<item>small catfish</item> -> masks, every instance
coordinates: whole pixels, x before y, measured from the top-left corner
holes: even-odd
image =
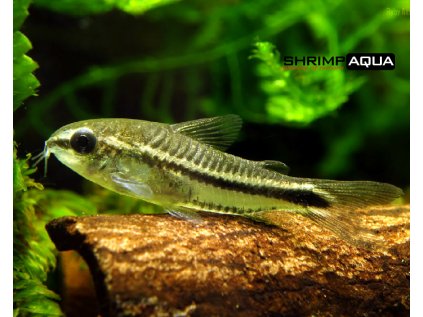
[[[295,213],[311,219],[349,242],[359,246],[369,247],[376,239],[371,233],[360,227],[354,210],[373,205],[387,204],[402,194],[402,190],[390,184],[367,181],[341,181],[301,178],[287,176],[288,167],[284,163],[276,161],[250,161],[224,152],[236,139],[242,124],[240,117],[233,114],[168,125],[161,123],[127,119],[96,119],[71,123],[54,132],[45,144],[45,149],[39,160],[45,158],[45,163],[52,152],[61,162],[85,178],[110,190],[162,206],[168,213],[193,220],[198,211],[242,216],[279,226],[283,225],[277,215],[281,213]]]

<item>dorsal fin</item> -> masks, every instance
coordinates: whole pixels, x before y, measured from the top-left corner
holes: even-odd
[[[223,151],[227,149],[237,138],[242,125],[242,119],[237,115],[232,114],[223,116],[201,119],[190,121],[174,124],[170,126],[173,132],[180,133],[190,137]]]
[[[275,171],[279,173],[287,175],[289,172],[289,168],[285,163],[278,161],[270,160],[267,160],[258,162],[261,166],[261,167],[269,170]]]

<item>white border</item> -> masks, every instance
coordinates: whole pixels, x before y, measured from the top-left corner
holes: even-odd
[[[13,204],[13,184],[12,155],[13,125],[13,55],[13,0],[0,1],[0,107],[1,111],[0,120],[1,137],[0,138],[1,159],[0,164],[0,173],[2,181],[1,190],[0,231],[1,250],[0,271],[0,305],[3,316],[12,316],[13,312]]]

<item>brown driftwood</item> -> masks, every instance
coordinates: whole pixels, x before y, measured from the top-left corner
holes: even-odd
[[[304,218],[292,216],[284,229],[270,226],[239,217],[202,214],[201,221],[188,221],[165,215],[108,215],[85,217],[66,217],[55,220],[47,225],[47,230],[59,250],[77,250],[87,262],[93,275],[102,316],[405,316],[409,314],[409,207],[405,206],[362,211],[366,226],[378,231],[387,243],[386,248],[372,251],[358,248],[349,244]]]

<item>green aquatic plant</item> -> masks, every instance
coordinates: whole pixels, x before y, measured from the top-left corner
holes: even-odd
[[[359,88],[364,79],[347,79],[344,70],[312,70],[311,66],[309,70],[300,72],[293,70],[285,70],[280,60],[280,55],[273,44],[266,42],[256,42],[252,57],[261,61],[257,66],[257,73],[261,80],[261,87],[267,96],[267,100],[265,103],[266,110],[269,116],[276,122],[281,122],[294,123],[306,125],[332,112],[344,104],[347,100],[349,95]]]
[[[41,184],[35,181],[30,177],[36,170],[30,167],[30,155],[23,159],[17,158],[17,150],[15,146],[14,151],[13,163],[14,219],[14,225],[13,229],[14,235],[13,271],[14,289],[14,316],[61,316],[62,312],[58,304],[59,296],[49,289],[46,284],[48,275],[56,266],[56,250],[45,229],[45,224],[56,217],[94,214],[98,211],[95,206],[88,200],[78,195],[68,191],[52,190],[45,190]]]
[[[62,314],[57,301],[60,297],[48,289],[45,284],[47,279],[47,274],[55,265],[55,261],[54,246],[48,237],[43,227],[45,223],[42,218],[37,215],[37,200],[33,194],[42,191],[42,185],[34,181],[30,176],[35,170],[30,167],[28,162],[30,155],[25,159],[18,159],[16,146],[14,150],[13,164],[14,218],[13,229],[14,239],[13,250],[14,313],[15,316],[58,316]]]
[[[13,279],[14,301],[14,316],[58,316],[63,315],[57,301],[60,297],[46,287],[47,274],[55,265],[54,247],[48,237],[43,227],[44,222],[36,214],[36,207],[37,201],[32,194],[42,190],[43,186],[33,180],[30,176],[35,170],[29,166],[28,162],[30,155],[23,159],[18,159],[16,145],[14,145],[13,154],[13,201],[14,205],[13,212]],[[14,68],[13,72],[14,88],[14,110],[18,109],[26,98],[35,94],[35,89],[39,86],[39,82],[32,73],[38,65],[25,54],[31,47],[31,43],[19,30],[28,14],[29,1],[21,0],[14,0],[14,32],[13,36],[14,56]]]
[[[31,0],[14,0],[13,5],[13,88],[14,99],[13,106],[14,110],[18,109],[26,98],[35,94],[36,88],[39,86],[39,82],[32,72],[39,66],[26,54],[32,47],[31,43],[23,33],[19,31],[24,21],[28,15],[28,7]]]

